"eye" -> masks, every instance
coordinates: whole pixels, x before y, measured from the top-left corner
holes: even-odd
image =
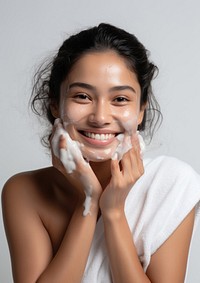
[[[87,95],[83,93],[78,93],[80,94],[76,94],[74,97],[78,99],[84,99],[82,100],[89,99],[88,95]]]
[[[114,101],[114,102],[121,103],[125,103],[129,101],[130,100],[126,97],[122,96],[119,96],[115,98]]]
[[[73,96],[74,100],[78,102],[79,103],[89,103],[91,100],[90,96],[86,95],[88,94],[82,93],[78,93]]]

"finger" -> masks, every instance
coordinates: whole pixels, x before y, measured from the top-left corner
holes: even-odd
[[[137,138],[135,139],[133,139],[132,144],[133,142],[133,147],[124,155],[121,161],[122,165],[122,171],[124,178],[128,181],[126,182],[131,182],[133,183],[143,174],[144,170],[143,166],[143,162],[140,156],[140,148],[139,143]]]
[[[138,166],[136,154],[134,149],[131,149],[124,155],[121,161],[122,169],[122,173],[124,177],[127,181],[132,179],[136,171],[137,173],[137,168]]]
[[[59,139],[59,146],[60,150],[61,148],[66,149],[67,147],[67,143],[66,139],[62,133]]]
[[[117,160],[111,160],[111,174],[112,178],[116,179],[119,178],[120,174],[121,176],[120,166],[120,162]]]
[[[135,134],[132,138],[132,140],[133,150],[134,148],[138,159],[138,163],[141,163],[141,161],[143,158],[143,157],[140,144],[140,140],[138,134]]]
[[[138,156],[139,146],[138,140],[136,135],[134,134],[133,136],[129,136],[130,142],[132,146],[123,156],[122,161],[121,159],[122,169],[123,172],[127,171],[128,167],[131,171],[137,164],[137,160]]]
[[[137,165],[138,171],[140,175],[141,173],[141,176],[144,172],[143,160],[141,152],[140,141],[138,135],[139,134],[137,134],[132,137],[133,151],[135,154]]]

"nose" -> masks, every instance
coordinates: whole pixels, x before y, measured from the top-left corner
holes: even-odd
[[[96,126],[102,126],[110,124],[111,120],[111,111],[110,106],[109,104],[104,102],[105,101],[98,101],[94,106],[92,112],[89,116],[89,122],[95,125]]]

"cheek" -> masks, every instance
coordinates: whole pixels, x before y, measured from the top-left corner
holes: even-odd
[[[132,111],[126,110],[121,114],[119,119],[118,119],[120,126],[124,128],[126,132],[128,132],[129,135],[133,135],[131,134],[136,133],[138,125],[137,120],[138,122],[138,114]]]
[[[68,124],[76,124],[83,118],[87,115],[88,112],[86,108],[87,107],[83,107],[77,104],[73,104],[73,105],[65,103],[65,104],[63,103],[60,108],[60,116],[63,121],[64,122]]]

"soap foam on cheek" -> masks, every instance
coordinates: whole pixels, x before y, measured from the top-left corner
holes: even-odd
[[[130,137],[134,135],[135,134],[136,134],[139,140],[140,148],[141,151],[140,152],[141,156],[144,152],[146,147],[145,144],[143,137],[140,135],[138,130],[137,129],[138,125],[137,124],[138,122],[137,115],[133,117],[131,117],[133,118],[126,121],[121,122],[122,124],[122,125],[126,131],[130,136]],[[128,141],[128,146],[130,146],[131,142],[131,140]],[[123,117],[128,117],[128,112],[127,114]],[[128,147],[127,148],[128,150]]]
[[[68,174],[73,173],[74,170],[76,170],[76,162],[78,161],[83,163],[84,165],[89,166],[89,163],[86,162],[83,157],[80,148],[80,144],[77,142],[72,140],[67,132],[62,128],[61,124],[58,124],[54,136],[52,140],[52,146],[53,152],[56,157],[60,159]],[[83,215],[84,216],[91,214],[90,210],[92,195],[92,188],[90,184],[88,182],[86,176],[82,177],[82,184],[83,182],[85,188],[84,191],[86,196],[84,204],[84,208]],[[67,148],[59,148],[59,142],[61,134],[64,137],[66,142]]]
[[[129,151],[132,147],[131,136],[132,138],[133,133],[137,132],[136,131],[137,123],[137,117],[131,117],[130,113],[129,111],[125,111],[123,117],[124,117],[123,121],[122,119],[119,119],[120,128],[121,126],[125,131],[125,132],[117,136],[117,138],[119,141],[119,143],[117,147],[115,152],[112,157],[113,160],[118,160],[120,161],[125,153]]]
[[[126,153],[133,147],[132,142],[132,137],[135,135],[137,135],[139,140],[141,150],[140,154],[141,153],[142,156],[142,152],[143,153],[145,149],[145,145],[144,141],[142,137],[137,130],[137,116],[129,117],[131,116],[129,112],[127,110],[124,114],[124,120],[120,120],[120,124],[125,130],[124,134],[121,134],[117,136],[117,138],[119,141],[119,143],[117,147],[115,152],[112,157],[113,160],[119,160],[119,161],[124,157],[122,156]]]
[[[88,161],[99,162],[110,159],[115,151],[116,148],[112,148],[103,149],[99,150],[100,149],[94,149],[90,147],[80,144],[80,149],[84,158],[88,160]],[[64,96],[60,104],[60,108],[61,118],[63,122],[64,129],[67,131],[67,130],[70,125],[76,126],[80,125],[82,121],[78,119],[79,120],[75,120],[76,117],[77,119],[77,116],[72,109],[68,109],[67,105],[65,105],[65,99]],[[80,116],[78,114],[78,117],[85,118],[85,117],[82,112]],[[127,110],[127,114],[124,115],[127,116],[125,115],[129,116],[130,115],[128,111]],[[118,120],[117,118],[115,122],[119,124]],[[116,142],[116,147],[117,147],[118,144]]]
[[[99,162],[110,159],[112,155],[113,151],[114,150],[110,148],[98,150],[99,149],[93,149],[84,145],[83,143],[79,143],[79,148],[82,153],[82,154],[87,161]],[[81,121],[74,121],[70,120],[68,116],[66,114],[65,117],[68,117],[68,122],[64,121],[63,124],[64,127],[67,132],[67,130],[68,126],[72,125],[73,126],[80,125],[81,123]]]
[[[59,158],[63,164],[65,168],[69,174],[73,172],[76,168],[76,160],[78,160],[82,155],[80,149],[80,144],[77,142],[72,140],[69,135],[59,124],[55,132],[54,136],[52,140],[52,148],[55,155],[55,156]],[[66,142],[67,148],[59,148],[59,142],[61,134],[63,136]],[[83,158],[82,162],[84,162],[84,164],[87,164]]]
[[[60,105],[60,110],[61,118],[63,122],[63,127],[57,128],[56,131],[54,144],[52,140],[52,144],[54,153],[61,161],[69,174],[76,170],[76,160],[82,160],[82,161],[85,165],[89,166],[89,163],[85,161],[83,157],[82,152],[84,145],[79,143],[79,142],[72,140],[68,133],[67,134],[67,129],[69,125],[75,125],[79,123],[79,121],[74,120],[74,115],[75,114],[71,113],[70,109],[65,108],[65,98],[63,97],[61,102]],[[87,176],[80,176],[81,180],[84,185],[85,201],[83,205],[84,207],[83,216],[88,216],[86,215],[91,214],[90,210],[92,197],[92,189],[91,184],[88,183]],[[66,140],[67,148],[65,149],[60,149],[59,151],[58,144],[60,136],[61,135],[63,135]]]
[[[129,151],[132,147],[131,139],[130,136],[128,136],[124,134],[121,134],[117,136],[117,138],[119,141],[119,143],[117,147],[115,152],[112,157],[113,160],[118,160],[120,161],[125,153]]]
[[[125,112],[126,116],[125,117],[124,115],[125,119],[121,120],[120,121],[121,126],[124,128],[126,133],[131,136],[132,135],[135,133],[136,133],[137,129],[137,116],[134,116],[129,114]]]

